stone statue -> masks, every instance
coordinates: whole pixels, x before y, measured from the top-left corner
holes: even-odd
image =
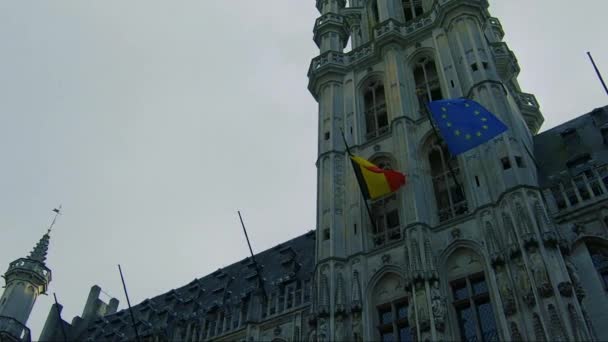
[[[496,279],[503,305],[504,312],[506,316],[510,316],[516,312],[516,307],[515,300],[507,272],[501,264],[496,265]]]
[[[516,286],[519,293],[522,298],[529,306],[533,306],[535,303],[534,297],[525,265],[521,257],[515,258],[516,276]]]
[[[352,323],[353,342],[362,342],[363,340],[361,322],[360,312],[353,312]]]
[[[435,324],[437,330],[443,332],[445,328],[446,308],[445,300],[441,294],[439,286],[439,281],[435,280],[431,289],[431,299],[433,316]]]
[[[344,320],[342,315],[338,315],[336,316],[335,325],[335,329],[334,340],[337,341],[346,341],[347,339],[345,335],[344,328]]]
[[[552,293],[552,289],[546,269],[541,257],[540,253],[535,246],[530,246],[530,258],[531,268],[536,285],[540,292],[543,297],[549,297]]]
[[[317,342],[317,337],[316,330],[314,327],[313,330],[309,333],[308,338],[308,342]]]
[[[328,330],[327,323],[325,318],[321,318],[320,320],[319,318],[319,323],[317,335],[317,341],[322,342],[324,342],[329,341],[328,334]]]
[[[576,266],[567,258],[565,258],[565,264],[569,275],[571,280],[574,287],[575,292],[578,299],[581,300],[585,297],[585,292],[581,284],[578,274]]]
[[[416,302],[418,323],[420,327],[421,331],[427,331],[430,327],[430,323],[428,307],[426,292],[423,284],[419,282],[416,286],[415,294],[416,298]]]

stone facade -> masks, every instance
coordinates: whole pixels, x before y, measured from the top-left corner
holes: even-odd
[[[316,0],[320,16],[315,22],[313,38],[321,50],[309,67],[309,89],[319,104],[317,230],[255,255],[257,263],[248,258],[181,287],[133,306],[137,331],[144,341],[182,340],[187,341],[355,341],[508,340],[567,341],[608,340],[608,330],[601,327],[608,317],[608,107],[600,108],[537,136],[543,117],[533,95],[522,92],[516,78],[520,69],[513,53],[502,40],[504,32],[498,19],[491,17],[486,0],[350,0]],[[423,107],[428,100],[466,97],[481,103],[509,126],[509,130],[492,141],[452,159],[434,132]],[[100,289],[94,285],[82,315],[69,323],[61,320],[53,306],[39,340],[61,340],[61,324],[70,339],[87,341],[110,340],[133,340],[135,336],[127,310],[116,311],[118,303],[114,298],[107,304],[99,299]],[[345,151],[342,134],[353,152],[383,166],[406,172],[408,184],[397,192],[369,204],[373,226]],[[344,52],[349,40],[352,51]]]

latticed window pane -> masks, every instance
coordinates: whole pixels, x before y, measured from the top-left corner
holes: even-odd
[[[370,139],[385,133],[388,129],[389,122],[386,107],[385,93],[383,84],[379,81],[376,81],[369,84],[369,85],[364,92],[364,109],[366,125],[366,137]]]
[[[380,309],[380,320],[381,324],[391,324],[393,320],[393,318],[392,311],[390,306],[389,306],[382,309]]]
[[[453,292],[454,300],[456,300],[456,301],[465,299],[469,297],[467,288],[466,287],[466,283],[463,282],[463,283],[455,285],[453,288]]]
[[[458,315],[460,330],[461,328],[462,339],[468,341],[475,341],[477,338],[476,325],[473,317],[474,313],[471,307],[467,307],[458,309]]]
[[[391,333],[383,333],[381,336],[381,340],[384,342],[391,342],[395,341],[394,335],[393,332],[389,332]]]
[[[466,202],[466,198],[460,184],[462,184],[459,167],[457,162],[453,157],[449,162],[452,170],[448,167],[448,162],[445,158],[449,156],[446,146],[434,145],[429,155],[429,162],[431,169],[431,175],[433,179],[433,184],[436,202],[440,221],[444,221],[451,218],[468,212],[468,206]],[[455,180],[455,177],[458,181],[458,184]]]
[[[397,319],[407,319],[408,309],[407,304],[403,303],[397,305]]]
[[[488,292],[487,284],[484,279],[473,280],[472,283],[473,293],[476,295],[483,294]]]
[[[496,331],[496,327],[493,310],[491,305],[488,300],[488,302],[477,305],[479,317],[479,321],[481,326],[481,329],[484,335],[492,333]]]
[[[414,341],[411,327],[407,326],[403,327],[402,326],[399,330],[399,340],[402,342],[409,342]]]

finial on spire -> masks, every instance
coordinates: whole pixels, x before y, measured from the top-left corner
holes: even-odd
[[[61,213],[62,205],[61,205],[57,208],[55,208],[52,210],[55,214],[51,224],[50,225],[47,231],[47,233],[48,235],[51,231],[53,227],[56,222],[58,216],[62,214]]]

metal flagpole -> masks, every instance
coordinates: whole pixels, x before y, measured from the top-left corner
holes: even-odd
[[[608,96],[608,88],[602,77],[600,72],[597,66],[594,61],[592,56],[590,52],[587,52],[587,54],[591,62],[600,81],[603,86],[604,89]]]
[[[137,329],[134,315],[132,309],[127,291],[126,285],[124,279],[120,264],[118,264],[118,267],[120,275],[124,290],[127,301],[128,307],[130,314],[134,331],[135,332],[136,340],[139,342],[140,340]]]
[[[448,153],[450,154],[450,158],[447,162],[448,169],[455,183],[458,187],[464,196],[464,189],[460,184],[457,179],[455,175],[455,173],[450,163],[450,160],[456,156],[452,156],[451,151],[450,153],[448,149]],[[428,102],[424,107],[424,109],[423,109],[426,113],[432,128],[434,132],[437,136],[445,141],[441,135],[439,133],[435,125],[429,109],[428,106]]]
[[[55,302],[55,305],[57,312],[60,324],[64,342],[67,342],[67,337],[64,325],[64,323],[61,317],[61,312],[59,308],[59,305],[56,294],[54,292],[53,294]]]
[[[237,211],[243,230],[251,255],[252,260],[254,263],[258,277],[259,287],[261,287],[264,296],[264,300],[266,300],[267,296],[265,288],[263,279],[261,276],[261,271],[259,267],[259,265],[256,260],[250,242],[240,211]]]
[[[379,233],[376,223],[374,219],[370,208],[363,190],[361,187],[361,185],[358,180],[357,180],[362,196],[364,200],[365,206],[375,233]],[[340,129],[344,144],[349,157],[353,156],[351,152],[342,129]],[[356,171],[351,159],[351,164],[356,176]]]

